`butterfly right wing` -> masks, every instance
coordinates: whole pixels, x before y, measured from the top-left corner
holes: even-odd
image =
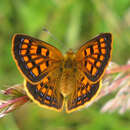
[[[71,95],[69,97],[66,103],[66,112],[69,113],[70,113],[77,110],[82,108],[93,100],[94,100],[95,96],[96,97],[100,90],[101,86],[101,81],[99,81],[96,83],[92,84],[89,82],[88,81],[87,77],[85,75],[81,74],[83,76],[78,77],[76,81],[75,88],[75,89]]]
[[[50,72],[59,67],[63,57],[60,51],[56,48],[46,43],[45,42],[29,36],[27,35],[21,34],[17,34],[13,36],[12,43],[12,51],[13,57],[15,61],[18,68],[24,77],[27,81],[33,84],[37,84],[37,83],[42,81],[43,78],[47,76]]]
[[[98,82],[103,76],[104,73],[106,68],[107,67],[109,62],[111,58],[112,52],[112,34],[110,33],[103,33],[99,35],[91,40],[87,42],[82,46],[81,47],[76,54],[76,58],[78,65],[79,69],[85,74],[89,81],[89,82],[94,83]]]

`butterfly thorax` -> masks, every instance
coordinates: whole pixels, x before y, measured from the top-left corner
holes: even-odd
[[[64,56],[64,58],[62,66],[62,73],[60,83],[60,90],[64,97],[65,95],[65,97],[72,93],[73,89],[74,91],[75,81],[76,65],[75,57],[75,53],[71,50],[67,52]]]

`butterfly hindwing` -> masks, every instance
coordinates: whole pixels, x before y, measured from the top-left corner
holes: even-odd
[[[86,77],[84,76],[79,80],[77,80],[77,82],[74,93],[68,98],[66,105],[66,111],[69,113],[81,108],[88,104],[88,103],[94,99],[94,98],[98,93],[101,87],[100,83],[101,81],[98,82],[93,84],[89,83]]]
[[[31,99],[42,107],[47,107],[45,108],[53,109],[57,111],[61,111],[63,107],[64,103],[64,99],[62,95],[59,92],[56,87],[56,83],[55,81],[51,81],[51,83],[48,81],[50,81],[50,77],[46,77],[42,80],[43,81],[39,83],[34,85],[30,83],[27,81],[25,81],[25,88],[27,93]]]
[[[84,44],[78,51],[76,57],[77,57],[77,61],[79,69],[83,71],[83,72],[87,77],[89,81],[90,82],[94,83],[100,80],[103,75],[104,72],[106,67],[107,67],[109,61],[111,57],[112,49],[112,35],[109,33],[103,33],[91,40]]]
[[[55,68],[59,67],[59,64],[63,57],[60,51],[56,48],[48,44],[43,41],[33,38],[27,35],[19,34],[17,34],[13,36],[12,45],[12,50],[13,56],[18,67],[21,72],[25,78],[25,79],[33,84],[40,82],[44,77],[48,75],[48,73],[55,69]]]

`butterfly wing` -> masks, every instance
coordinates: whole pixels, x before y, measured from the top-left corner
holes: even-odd
[[[111,57],[112,49],[112,35],[109,33],[103,33],[91,40],[86,43],[82,46],[81,47],[76,54],[77,71],[76,78],[75,88],[71,95],[69,96],[67,101],[66,104],[66,111],[69,113],[74,111],[83,107],[87,104],[94,99],[100,90],[101,86],[101,79]]]
[[[109,61],[110,61],[112,52],[112,35],[109,33],[105,33],[98,35],[98,36],[84,44],[79,50],[76,55],[77,62],[78,64],[78,68],[85,74],[89,81],[89,82],[94,83],[98,82],[102,77],[105,70],[107,66]]]
[[[41,82],[37,84],[32,84],[27,81],[25,81],[25,89],[28,95],[34,102],[38,104],[42,107],[55,110],[57,111],[61,111],[64,105],[64,99],[60,92],[58,91],[56,87],[58,82],[57,83],[58,79],[51,79],[51,76],[46,76],[48,77],[43,78],[42,82]]]
[[[29,36],[27,35],[19,34],[17,34],[13,36],[12,43],[12,53],[18,68],[26,80],[33,84],[38,84],[36,83],[41,82],[42,79],[47,76],[49,72],[50,72],[56,68],[60,66],[60,63],[63,58],[63,57],[60,51],[56,48],[48,44],[43,41],[37,39]]]
[[[70,95],[66,103],[66,112],[69,113],[70,113],[79,109],[85,106],[86,105],[95,98],[100,90],[101,86],[101,81],[99,81],[93,84],[89,83],[87,77],[85,76],[83,76],[77,80],[75,89],[73,93],[71,94],[73,95]]]

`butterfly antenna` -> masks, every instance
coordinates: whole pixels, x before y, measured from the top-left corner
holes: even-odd
[[[53,39],[60,43],[62,43],[59,39],[58,39],[50,32],[49,32],[47,28],[43,28],[43,31],[48,33]],[[65,44],[63,44],[63,45],[64,45]]]

